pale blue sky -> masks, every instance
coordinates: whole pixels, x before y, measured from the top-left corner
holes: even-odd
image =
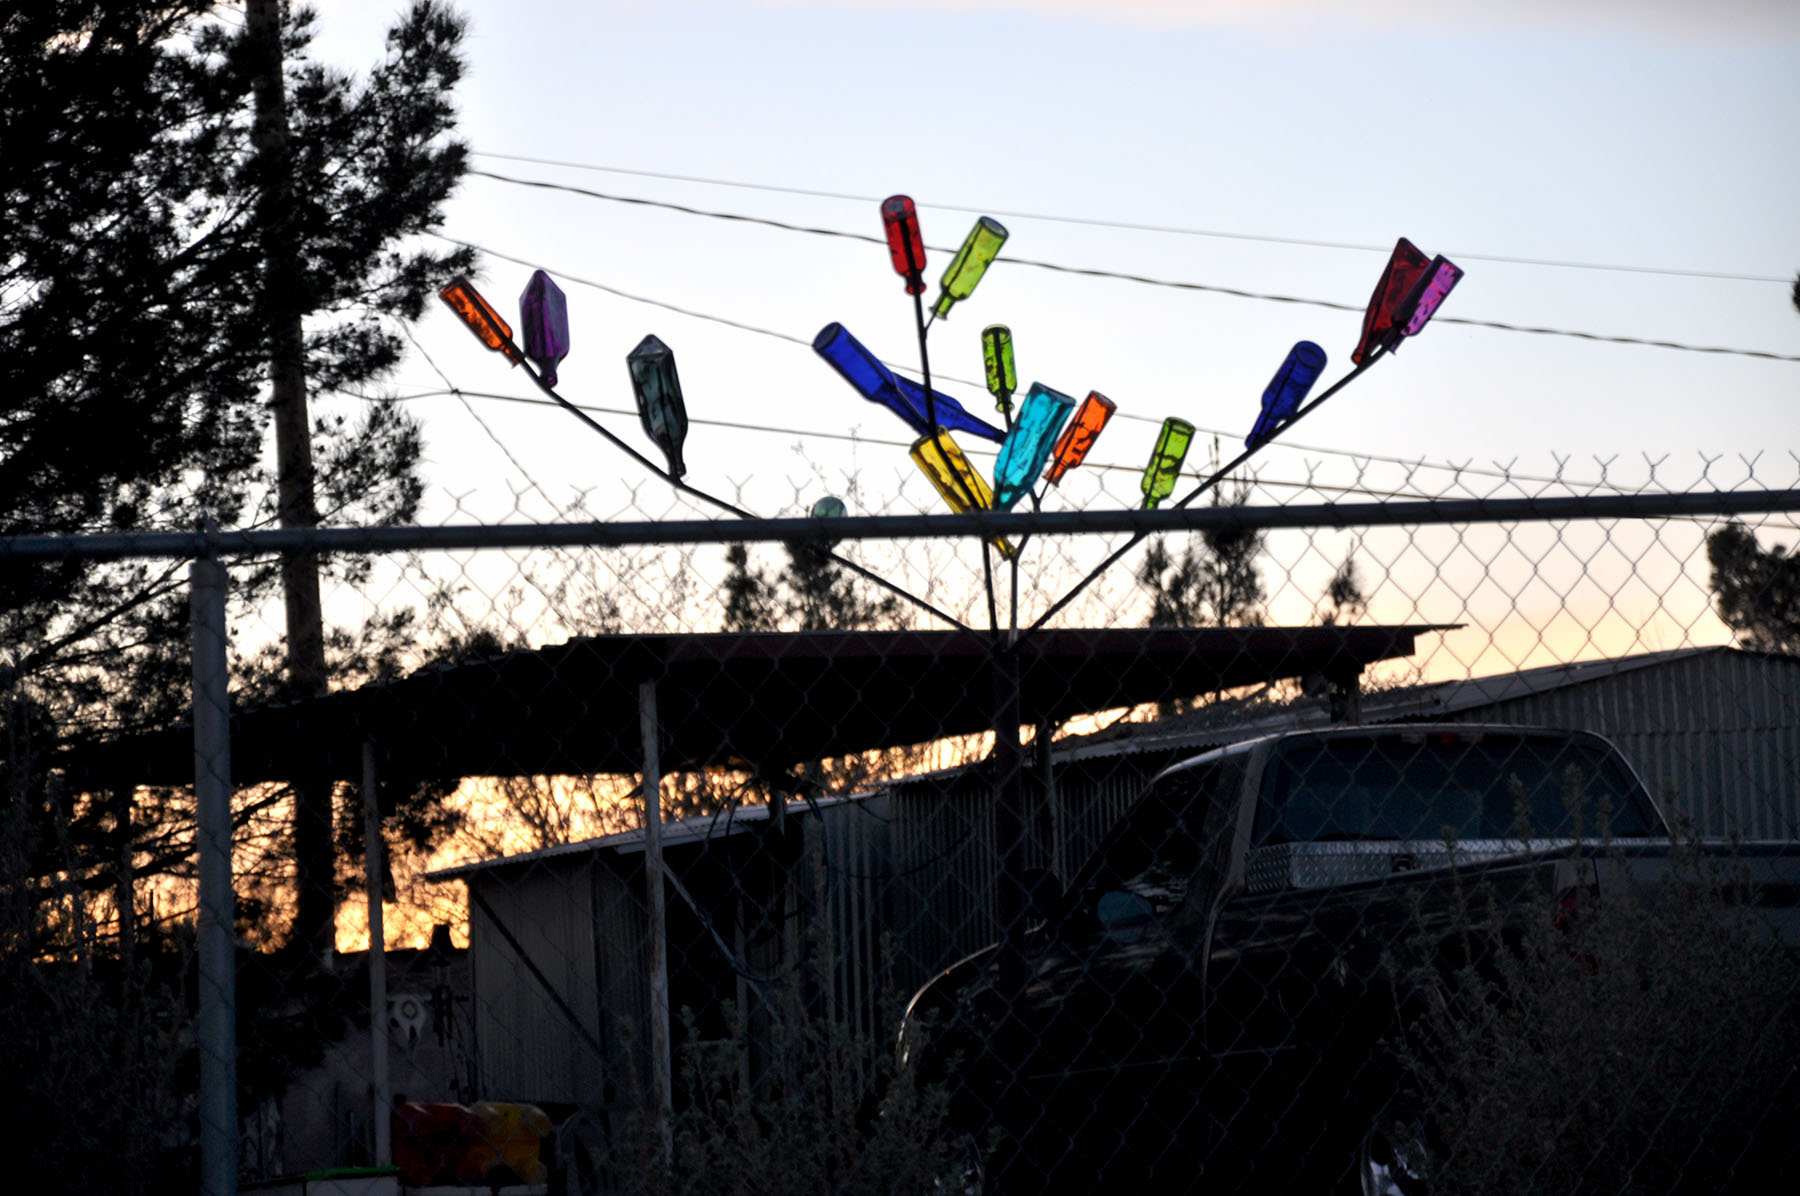
[[[955,246],[974,217],[933,203],[1386,246],[1404,234],[1429,252],[1518,256],[1787,277],[1800,268],[1800,6],[1783,1],[1697,5],[1660,0],[1495,4],[1101,0],[734,0],[577,3],[468,0],[470,74],[459,93],[464,133],[475,150],[870,196],[906,191],[920,203],[928,244]],[[1794,485],[1800,437],[1800,364],[1436,325],[1294,431],[1293,440],[1326,448],[1551,468],[1553,457],[1670,456],[1681,486],[1698,476],[1697,453],[1774,453],[1768,484]],[[934,367],[945,376],[979,377],[978,330],[999,321],[1015,329],[1021,374],[1078,396],[1097,387],[1129,413],[1246,432],[1263,387],[1295,339],[1317,340],[1343,368],[1360,328],[1358,315],[1047,273],[1002,263],[932,336]],[[881,248],[532,191],[472,177],[451,206],[450,233],[576,277],[807,339],[837,319],[889,359],[913,363],[910,308]],[[905,429],[855,397],[807,348],[619,300],[565,281],[576,326],[563,392],[578,402],[630,406],[623,355],[648,331],[675,348],[693,415],[894,438]],[[1443,314],[1800,355],[1800,321],[1782,284],[1506,265],[1461,257],[1467,275]],[[1010,255],[1362,305],[1384,263],[1379,253],[1069,226],[1008,216]],[[420,400],[439,487],[504,495],[532,479],[557,498],[625,475],[632,467],[562,413],[471,399],[517,465],[454,399]],[[863,233],[879,233],[876,205],[552,168],[477,156],[478,169]],[[688,443],[696,482],[805,477],[793,438],[695,428]],[[458,387],[526,395],[530,386],[435,313],[420,338]],[[322,55],[345,66],[370,61],[393,5],[325,0]],[[1117,423],[1095,455],[1141,463],[1155,433],[1151,423]],[[490,259],[483,290],[510,313],[529,269]],[[861,446],[854,459],[879,495],[904,451]],[[416,358],[395,379],[402,394],[442,383]],[[832,468],[851,468],[848,448],[820,441],[808,453]],[[1305,454],[1274,450],[1266,468],[1299,473]],[[945,388],[985,407],[979,389]],[[609,422],[636,439],[634,418]]]

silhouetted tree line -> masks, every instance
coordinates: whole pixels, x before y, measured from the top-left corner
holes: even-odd
[[[0,457],[0,534],[78,534],[260,525],[271,519],[277,482],[264,456],[272,310],[295,307],[307,318],[304,354],[314,390],[365,393],[401,360],[404,321],[417,319],[441,279],[473,267],[472,254],[418,249],[464,169],[465,150],[453,135],[463,22],[442,3],[417,1],[397,17],[381,61],[356,78],[308,58],[313,15],[291,7],[280,30],[291,128],[284,183],[296,198],[278,232],[299,248],[300,268],[272,287],[260,190],[268,170],[249,102],[260,61],[245,29],[208,0],[3,0],[0,4]],[[151,975],[178,983],[186,910],[153,922],[142,905],[157,879],[192,877],[192,795],[86,776],[82,763],[90,744],[183,721],[189,696],[184,562],[0,562],[0,831],[8,866],[0,871],[0,1000],[31,1039],[8,1054],[0,1123],[33,1139],[8,1146],[9,1184],[32,1190],[140,1191],[156,1180],[145,1160],[190,1063],[168,1068],[183,992],[157,998]],[[420,425],[394,402],[370,400],[360,417],[324,416],[312,426],[312,455],[323,522],[368,525],[413,522],[422,497]],[[418,664],[426,615],[411,611],[328,631],[340,683],[390,675]],[[268,819],[285,797],[274,791],[239,802],[240,827],[264,820],[260,871],[245,877],[241,929],[266,941],[280,931],[274,894],[293,879],[287,829]],[[424,843],[446,833],[431,790],[410,789],[385,795],[394,834]],[[232,602],[255,611],[280,585],[273,560],[233,562]],[[283,694],[282,673],[255,655],[236,661],[235,700],[253,703]],[[285,999],[307,1003],[299,974],[270,977]],[[336,578],[366,578],[367,559],[328,562]],[[246,1076],[262,1076],[254,1057],[263,1036],[248,1026]],[[129,1126],[108,1121],[103,1106],[141,1109]]]

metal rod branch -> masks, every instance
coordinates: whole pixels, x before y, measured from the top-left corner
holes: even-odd
[[[930,372],[928,348],[928,322],[924,315],[921,291],[912,294],[919,348],[922,383],[926,399],[926,418],[928,430],[940,459],[946,459],[942,439],[945,434],[936,419],[936,400]],[[999,623],[993,578],[992,559],[988,541],[980,540],[982,555],[984,584],[991,632],[998,635]],[[949,475],[971,511],[982,509],[982,505],[956,470],[950,469]]]
[[[1365,372],[1384,355],[1378,350],[1343,377],[1297,411],[1262,440],[1246,448],[1230,461],[1221,466],[1174,505],[1177,510],[1186,508],[1202,495],[1212,490],[1224,479],[1290,428]],[[1073,586],[1030,625],[1028,631],[1040,628],[1150,533],[1141,531],[1136,533]]]
[[[678,490],[745,520],[754,520],[758,517],[727,501],[686,483],[672,472],[659,467],[652,461],[556,392],[529,363],[517,363],[541,391],[651,472],[665,479]],[[960,630],[972,630],[966,624],[878,574],[830,550],[820,549],[832,560],[848,568],[861,577],[892,593]],[[927,378],[928,399],[930,392]]]

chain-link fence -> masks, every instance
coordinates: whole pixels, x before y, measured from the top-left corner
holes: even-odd
[[[1248,474],[1210,507],[1137,512],[1135,487],[1101,468],[1067,479],[1069,513],[926,517],[918,480],[816,475],[737,506],[805,511],[827,490],[868,516],[730,520],[646,485],[606,512],[536,494],[435,527],[10,540],[1,551],[11,592],[108,594],[9,622],[5,915],[13,1067],[39,1110],[22,1163],[37,1190],[388,1191],[450,1185],[557,1192],[1024,1192],[1114,1189],[1355,1192],[1782,1190],[1793,1179],[1800,999],[1800,564],[1783,546],[1800,503],[1793,462],[1600,463],[1548,473],[1351,458],[1284,480]],[[295,692],[282,671],[281,553],[321,552],[330,692]]]

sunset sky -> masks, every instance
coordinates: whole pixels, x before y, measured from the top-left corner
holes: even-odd
[[[1800,318],[1789,298],[1800,247],[1800,7],[1781,1],[1574,0],[1558,3],[1098,0],[741,0],[502,4],[473,0],[461,123],[479,172],[865,235],[879,235],[878,199],[902,191],[919,202],[928,245],[955,248],[979,211],[1000,217],[1013,235],[980,290],[932,331],[933,364],[946,391],[991,412],[979,385],[979,328],[1000,321],[1014,329],[1022,380],[1112,396],[1121,410],[1093,457],[1120,467],[1050,500],[1099,505],[1135,503],[1139,470],[1164,415],[1181,415],[1236,449],[1271,375],[1295,340],[1317,340],[1344,369],[1370,292],[1396,236],[1457,260],[1468,273],[1442,311],[1448,317],[1800,357]],[[910,305],[882,247],[473,177],[452,202],[447,234],[490,250],[480,285],[509,314],[534,264],[550,268],[568,291],[575,338],[560,388],[572,401],[629,412],[625,353],[652,331],[676,351],[691,418],[689,478],[766,513],[796,513],[829,489],[850,497],[852,510],[937,508],[905,458],[906,428],[858,398],[807,347],[820,326],[839,320],[890,362],[916,364]],[[1490,473],[1642,486],[1790,486],[1800,477],[1800,362],[1470,327],[1437,322],[1257,459],[1258,502],[1331,495],[1514,493]],[[431,521],[554,519],[579,494],[592,517],[656,517],[672,509],[665,489],[560,410],[477,395],[536,396],[527,381],[434,310],[393,387],[426,422]],[[325,0],[318,54],[347,67],[371,60],[393,6]],[[1048,271],[1006,257],[1339,304],[1352,311]],[[1290,549],[1308,601],[1346,542],[1341,539]],[[1719,638],[1701,595],[1658,638]],[[630,413],[599,417],[631,442],[648,447]],[[931,254],[932,290],[948,254]]]
[[[918,201],[928,246],[954,249],[979,212],[1002,219],[1012,236],[981,288],[932,331],[933,363],[946,391],[985,411],[977,334],[989,322],[1013,327],[1021,376],[1079,396],[1099,388],[1121,408],[1093,456],[1122,468],[1050,502],[1128,505],[1162,417],[1181,415],[1234,450],[1255,419],[1260,393],[1295,340],[1317,340],[1343,370],[1389,247],[1401,235],[1467,269],[1444,316],[1800,358],[1800,318],[1788,296],[1800,258],[1800,9],[1788,0],[1528,0],[1499,5],[1471,0],[614,0],[598,3],[467,0],[469,74],[457,93],[476,171],[863,235],[879,235],[878,200],[901,191]],[[863,511],[937,507],[906,462],[901,424],[858,399],[808,348],[820,326],[839,320],[890,362],[916,366],[911,307],[880,246],[468,177],[451,206],[447,235],[489,249],[480,285],[509,318],[533,265],[557,274],[569,296],[575,349],[561,369],[566,397],[602,408],[631,408],[624,356],[648,332],[674,348],[688,398],[690,479],[767,514],[796,513],[829,489]],[[1437,323],[1257,459],[1258,501],[1410,494],[1530,493],[1548,483],[1505,484],[1494,473],[1672,488],[1800,485],[1800,362]],[[1420,661],[1429,676],[1468,676],[1553,660],[1725,640],[1705,586],[1702,524],[1655,527],[1292,534],[1271,542],[1272,618],[1304,622],[1334,564],[1354,546],[1376,588],[1373,617],[1469,622]],[[593,518],[654,517],[672,510],[667,491],[560,410],[478,395],[535,396],[528,383],[434,310],[393,384],[427,426],[430,521],[553,520],[579,495]],[[317,53],[344,67],[366,66],[398,4],[323,0]],[[1006,258],[1347,305],[1351,311],[1048,271]],[[471,565],[478,603],[509,582],[510,564]],[[598,417],[647,450],[634,415]],[[931,254],[931,290],[949,255]]]
[[[1397,235],[1458,260],[1468,272],[1444,315],[1800,356],[1800,321],[1786,294],[1800,259],[1800,8],[1777,0],[1699,5],[1631,0],[1523,4],[1018,0],[474,3],[460,106],[477,170],[865,234],[880,233],[875,199],[904,191],[920,203],[928,245],[955,247],[975,212],[1031,213],[1383,249],[1375,251],[1066,224],[1009,215],[1006,254],[1075,266],[1362,306]],[[562,275],[576,326],[563,391],[580,402],[630,406],[623,356],[648,331],[675,348],[693,416],[886,438],[905,429],[858,399],[804,346],[624,300],[568,280],[578,278],[804,340],[837,319],[891,360],[912,361],[910,308],[881,248],[473,179],[452,204],[449,234]],[[1325,449],[1547,467],[1555,454],[1696,462],[1675,484],[1697,480],[1697,453],[1773,453],[1783,459],[1771,484],[1792,484],[1800,364],[1445,325],[1433,328],[1292,435]],[[1005,321],[1016,331],[1021,373],[1077,395],[1098,387],[1130,413],[1244,433],[1266,382],[1295,339],[1318,340],[1342,368],[1359,330],[1357,314],[1012,267],[1003,260],[932,339],[944,375],[978,377],[980,326]],[[608,483],[631,468],[560,412],[475,400],[487,432],[453,398],[422,399],[439,483],[454,490],[539,484],[553,496]],[[689,444],[698,477],[714,482],[785,469],[798,436],[695,429]],[[457,387],[527,395],[531,388],[435,313],[421,338]],[[393,6],[325,0],[320,55],[347,66],[369,61]],[[501,154],[865,197],[822,198],[512,161]],[[1108,432],[1106,459],[1141,464],[1156,430],[1148,421]],[[510,312],[529,268],[490,257],[482,285]],[[1514,264],[1481,255],[1752,276],[1764,281]],[[417,356],[396,379],[400,393],[441,388],[444,380]],[[1276,451],[1266,468],[1293,472],[1298,454]],[[863,452],[861,467],[894,465],[897,453]]]

